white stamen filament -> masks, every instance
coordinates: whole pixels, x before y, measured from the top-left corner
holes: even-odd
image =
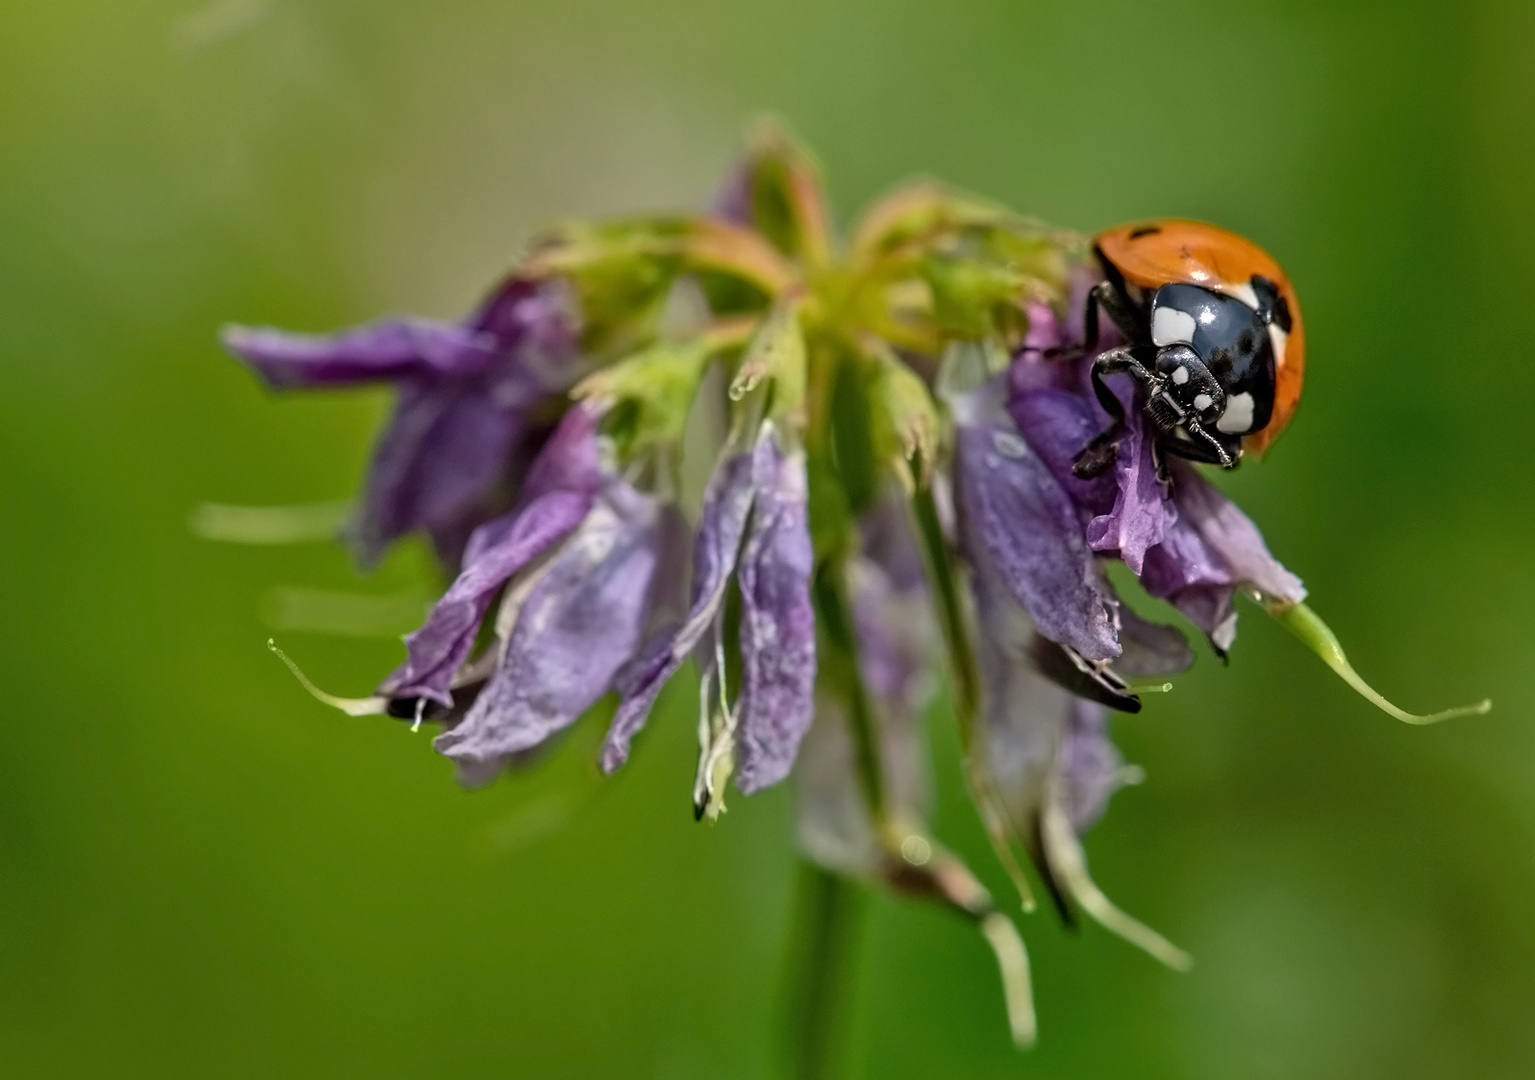
[[[377,695],[366,698],[344,698],[329,694],[319,689],[271,638],[267,641],[268,648],[283,662],[298,681],[314,698],[351,716],[384,715],[389,699]]]
[[[1192,958],[1161,935],[1116,907],[1100,890],[1089,875],[1085,853],[1056,793],[1052,790],[1047,795],[1041,814],[1041,834],[1047,860],[1052,870],[1057,873],[1070,896],[1097,922],[1175,970],[1188,970],[1192,965]]]

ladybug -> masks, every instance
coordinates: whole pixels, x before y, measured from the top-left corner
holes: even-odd
[[[1112,228],[1096,235],[1094,249],[1105,278],[1090,290],[1085,315],[1085,353],[1091,355],[1097,344],[1099,311],[1108,316],[1128,344],[1099,354],[1092,364],[1093,389],[1114,423],[1079,452],[1073,468],[1084,479],[1099,475],[1113,464],[1124,421],[1123,404],[1102,380],[1111,373],[1129,373],[1144,386],[1145,410],[1162,451],[1232,469],[1246,450],[1265,452],[1290,420],[1300,397],[1304,363],[1304,333],[1294,288],[1273,258],[1249,240],[1209,224],[1180,220],[1160,220]]]

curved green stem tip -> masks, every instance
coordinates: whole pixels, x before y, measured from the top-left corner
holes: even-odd
[[[1397,720],[1413,725],[1427,725],[1461,716],[1487,713],[1491,707],[1491,699],[1426,715],[1409,713],[1397,707],[1366,683],[1349,662],[1335,634],[1304,602],[1285,606],[1265,602],[1264,607],[1272,616],[1305,644],[1360,695]]]

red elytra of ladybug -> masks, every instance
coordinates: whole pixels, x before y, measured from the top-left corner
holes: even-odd
[[[1103,231],[1094,238],[1099,258],[1128,284],[1149,292],[1177,282],[1228,295],[1250,294],[1253,278],[1262,277],[1273,283],[1287,306],[1291,324],[1282,349],[1275,354],[1274,409],[1267,425],[1244,436],[1243,449],[1264,454],[1287,425],[1299,401],[1303,381],[1305,340],[1299,304],[1293,286],[1275,259],[1250,240],[1210,224],[1188,220],[1162,219],[1123,225]]]

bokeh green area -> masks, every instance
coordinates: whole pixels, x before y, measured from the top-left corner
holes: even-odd
[[[0,1072],[7,1076],[768,1077],[795,880],[790,792],[734,800],[717,828],[694,825],[688,807],[693,755],[687,679],[671,690],[624,775],[592,794],[590,723],[534,772],[468,795],[421,731],[334,714],[307,698],[264,647],[292,589],[359,592],[406,611],[437,584],[424,550],[406,546],[372,578],[359,578],[334,546],[238,547],[195,539],[185,523],[201,501],[272,505],[336,499],[353,491],[387,402],[382,394],[271,398],[215,347],[226,319],[321,330],[400,310],[450,318],[470,306],[539,223],[566,216],[701,204],[750,115],[781,112],[819,149],[843,217],[895,180],[930,172],[1057,223],[1089,230],[1146,214],[1204,217],[1259,239],[1292,273],[1307,317],[1311,369],[1298,419],[1268,461],[1224,478],[1374,682],[1411,709],[1493,696],[1492,715],[1414,730],[1374,712],[1253,608],[1226,669],[1205,653],[1193,672],[1115,734],[1150,782],[1120,794],[1086,847],[1107,892],[1197,956],[1191,974],[1172,974],[1094,926],[1068,934],[1044,911],[1025,918],[1043,1038],[1027,1057],[1009,1048],[994,966],[976,933],[938,910],[881,897],[870,902],[855,1011],[856,1071],[867,1077],[1530,1077],[1535,1068],[1535,746],[1528,680],[1535,659],[1531,403],[1535,396],[1535,6],[1516,1],[1322,4],[740,1],[11,0],[0,15],[0,594],[7,721],[0,736]],[[279,639],[327,689],[361,693],[402,655],[397,640],[302,633],[275,627]],[[953,775],[953,737],[941,711],[931,719],[941,780],[938,829],[1007,896]]]

